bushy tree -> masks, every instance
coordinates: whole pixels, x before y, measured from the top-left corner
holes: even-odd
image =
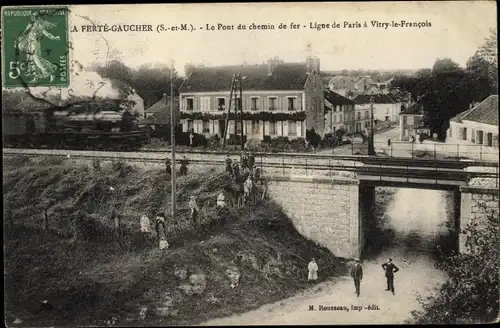
[[[491,322],[497,318],[499,311],[499,300],[500,238],[500,220],[497,211],[488,211],[486,217],[473,220],[460,232],[466,235],[465,252],[447,257],[443,256],[437,267],[447,273],[449,277],[447,281],[442,287],[437,295],[425,299],[419,298],[423,310],[413,312],[411,322],[419,324],[448,324],[481,323]]]

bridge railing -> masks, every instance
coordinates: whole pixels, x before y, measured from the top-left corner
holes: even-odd
[[[499,183],[499,169],[498,165],[485,166],[474,170],[468,170],[462,166],[445,166],[437,165],[437,161],[432,164],[436,165],[421,165],[417,162],[407,161],[400,163],[387,163],[383,162],[367,164],[356,161],[344,161],[328,159],[319,161],[308,158],[289,158],[285,157],[268,159],[262,157],[257,161],[256,166],[261,168],[262,172],[266,175],[275,176],[304,176],[327,177],[342,177],[355,179],[362,176],[371,180],[381,180],[392,178],[398,178],[405,179],[409,182],[413,179],[420,179],[431,180],[436,184],[443,183],[443,181],[453,181],[459,183],[467,183],[473,179],[477,178],[490,180],[498,189]],[[427,162],[421,161],[422,164],[430,164]]]
[[[493,161],[498,160],[499,152],[498,146],[491,146],[476,144],[457,144],[441,143],[425,141],[423,143],[417,142],[405,142],[395,141],[390,143],[378,141],[374,142],[375,152],[380,156],[407,158],[438,159],[449,159],[454,160],[465,159],[486,160]],[[345,145],[331,149],[331,154],[336,155],[368,155],[368,141],[364,143],[355,143]],[[326,151],[321,152],[326,154]]]

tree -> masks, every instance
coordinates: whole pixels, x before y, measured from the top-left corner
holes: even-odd
[[[495,29],[490,29],[490,35],[486,39],[484,44],[480,46],[474,55],[468,60],[467,65],[468,69],[475,72],[481,76],[488,78],[491,89],[490,92],[496,94],[498,89],[498,76],[497,53],[497,33]]]
[[[486,39],[484,45],[480,46],[477,52],[477,55],[483,58],[492,65],[496,68],[498,67],[497,60],[498,60],[497,55],[497,33],[496,29],[491,28],[489,36]]]
[[[499,312],[499,302],[500,238],[500,221],[498,212],[486,210],[483,204],[479,206],[487,213],[486,218],[477,218],[473,220],[460,232],[466,236],[465,252],[449,256],[442,254],[441,259],[436,266],[447,273],[449,277],[447,282],[442,286],[440,292],[436,296],[418,300],[422,306],[422,311],[412,311],[413,318],[407,323],[426,324],[453,324],[476,323],[486,323],[494,321],[497,317]]]
[[[433,66],[432,71],[434,73],[449,71],[454,71],[460,69],[460,66],[449,58],[438,58],[435,62]]]

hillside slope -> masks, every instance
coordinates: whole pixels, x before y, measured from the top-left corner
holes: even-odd
[[[4,197],[8,216],[13,218],[9,228],[5,230],[6,323],[10,326],[15,319],[23,320],[20,326],[77,325],[136,325],[195,324],[208,319],[243,312],[292,295],[307,286],[307,263],[314,256],[320,268],[319,281],[346,273],[344,263],[327,250],[302,237],[277,205],[267,201],[243,208],[219,211],[214,207],[218,193],[230,188],[230,177],[216,170],[194,172],[178,179],[178,218],[168,218],[167,234],[170,247],[167,251],[158,250],[153,234],[144,239],[139,230],[139,217],[145,213],[152,219],[157,211],[169,206],[170,183],[161,169],[132,167],[122,163],[114,163],[97,170],[70,160],[44,160],[4,159]],[[122,215],[125,233],[123,247],[113,244],[109,213],[114,207]],[[187,218],[187,202],[190,195],[197,195],[202,229],[196,232]],[[47,209],[50,231],[43,232],[43,209]],[[45,299],[54,307],[50,310],[40,310],[40,304]],[[233,278],[239,275],[240,285],[235,288],[230,287]],[[77,240],[72,238],[72,222],[76,222]]]

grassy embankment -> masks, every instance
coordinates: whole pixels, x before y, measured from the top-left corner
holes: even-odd
[[[229,177],[215,169],[178,178],[178,218],[168,220],[168,238],[170,249],[160,252],[152,235],[144,240],[139,231],[139,218],[143,213],[153,219],[156,212],[168,204],[170,185],[162,169],[131,167],[125,164],[103,165],[100,171],[68,160],[39,160],[17,159],[4,159],[4,201],[12,211],[13,225],[5,231],[6,322],[9,326],[17,318],[22,320],[21,326],[76,325],[103,325],[114,316],[116,325],[195,324],[208,319],[243,312],[292,295],[307,286],[307,264],[313,255],[320,265],[320,280],[346,273],[344,264],[327,250],[302,237],[277,205],[267,201],[248,207],[218,213],[215,207],[217,194],[230,187]],[[115,206],[123,218],[125,235],[123,249],[112,243],[110,211]],[[187,202],[191,194],[197,195],[203,232],[195,232],[187,217]],[[76,221],[77,239],[72,238],[71,222],[79,209],[84,214],[82,219]],[[232,289],[229,272],[240,272],[240,286]],[[46,207],[51,231],[45,234],[42,212]],[[55,309],[40,311],[39,306],[42,300],[47,300]],[[142,321],[138,312],[147,307],[147,315]]]

